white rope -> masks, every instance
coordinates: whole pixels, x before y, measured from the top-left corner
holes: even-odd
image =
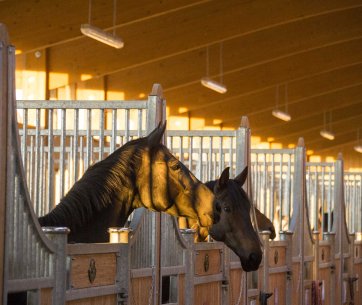
[[[238,298],[236,303],[235,304],[235,305],[239,305],[241,301],[242,296],[244,292],[243,293],[244,288],[245,274],[245,273],[243,270],[242,273],[240,281],[240,290]]]

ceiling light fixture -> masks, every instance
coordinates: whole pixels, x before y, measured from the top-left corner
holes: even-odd
[[[356,145],[355,147],[354,145],[354,150],[360,153],[362,153],[362,145]]]
[[[287,122],[291,120],[291,116],[288,112],[288,98],[287,85],[285,85],[285,111],[278,109],[279,97],[279,84],[276,88],[276,109],[273,110],[272,113],[273,116],[279,119]]]
[[[212,79],[205,77],[204,76],[201,80],[201,84],[206,87],[217,92],[222,94],[226,92],[227,92],[227,88],[223,84],[212,80]]]
[[[360,153],[362,153],[362,145],[360,140],[359,133],[360,129],[358,129],[357,132],[357,145],[354,146],[354,150]]]
[[[99,28],[92,25],[91,24],[91,0],[89,0],[89,5],[88,24],[81,24],[80,30],[84,35],[94,39],[108,45],[118,49],[122,48],[124,46],[124,42],[123,41],[120,37],[116,36],[115,30],[116,12],[116,1],[118,0],[114,0],[113,15],[113,34],[111,34]]]
[[[273,116],[279,119],[287,122],[291,120],[291,116],[287,113],[277,109],[275,110],[273,110],[272,113]]]
[[[207,45],[206,52],[206,77],[201,78],[201,84],[206,87],[219,93],[223,94],[227,92],[227,88],[223,83],[223,66],[222,53],[223,49],[222,42],[220,44],[220,82],[215,81],[209,78],[209,48]]]
[[[334,134],[331,130],[331,126],[332,114],[333,113],[329,112],[329,127],[327,130],[326,125],[326,113],[324,110],[324,128],[320,131],[320,135],[326,139],[330,140],[334,140],[335,139],[335,135]]]
[[[334,133],[331,132],[327,130],[321,130],[320,133],[320,135],[326,139],[330,140],[334,140],[335,138],[335,137]]]

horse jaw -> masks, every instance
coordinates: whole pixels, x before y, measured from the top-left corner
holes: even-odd
[[[208,189],[204,184],[200,183],[198,187],[196,188],[195,193],[196,200],[195,205],[195,207],[200,225],[203,227],[209,227],[213,225],[213,206],[214,196],[213,192]]]

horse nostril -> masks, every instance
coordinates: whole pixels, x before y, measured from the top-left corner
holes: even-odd
[[[255,263],[259,263],[259,258],[257,254],[253,253],[252,252],[249,256],[249,258],[250,262]]]

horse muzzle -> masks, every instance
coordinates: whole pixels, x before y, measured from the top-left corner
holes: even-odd
[[[258,269],[262,260],[262,255],[263,254],[259,253],[251,252],[247,258],[246,258],[243,256],[239,256],[242,268],[243,268],[243,270],[247,272],[259,270]]]

